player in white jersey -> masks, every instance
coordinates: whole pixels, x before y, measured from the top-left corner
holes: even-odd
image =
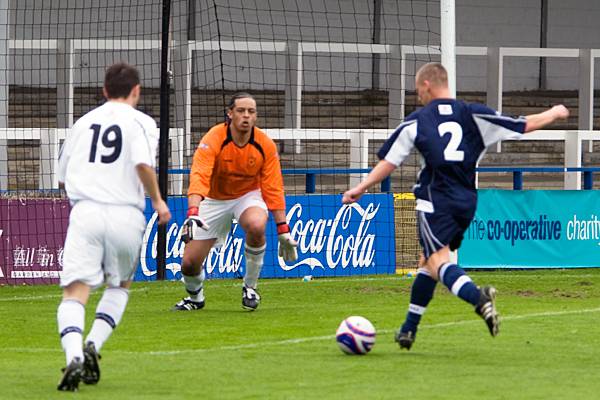
[[[161,197],[154,169],[158,139],[156,124],[151,117],[135,109],[140,97],[140,85],[139,74],[135,67],[124,63],[119,63],[107,68],[103,92],[108,101],[80,118],[70,131],[63,145],[59,159],[58,179],[65,189],[72,206],[64,249],[62,274],[60,284],[63,289],[63,299],[58,308],[57,315],[58,327],[67,365],[58,386],[58,390],[77,391],[80,380],[87,384],[96,384],[100,377],[98,352],[121,319],[128,300],[128,290],[138,262],[146,222],[143,212],[145,207],[144,188],[151,199],[153,207],[158,214],[159,225],[167,223],[171,216],[168,206]],[[84,344],[83,339],[85,308],[91,290],[103,284],[107,286],[96,309],[96,317]]]
[[[484,319],[492,337],[499,333],[499,320],[495,305],[496,289],[490,286],[478,287],[459,265],[450,261],[450,252],[459,248],[465,231],[468,227],[475,213],[477,201],[475,178],[476,167],[487,147],[501,140],[522,138],[522,134],[539,129],[559,119],[566,119],[570,112],[562,105],[557,105],[543,112],[518,118],[504,116],[481,104],[469,104],[452,98],[449,91],[447,73],[440,63],[428,63],[419,69],[415,78],[415,85],[419,99],[424,106],[410,115],[399,125],[377,154],[381,160],[363,181],[343,194],[343,203],[348,204],[357,201],[368,188],[384,179],[416,148],[422,156],[423,166],[414,189],[416,204],[419,239],[423,250],[417,274],[412,286],[409,308],[405,322],[394,336],[401,348],[410,349],[415,339],[420,320],[433,296],[437,281],[443,283],[453,294],[474,306],[477,314]]]

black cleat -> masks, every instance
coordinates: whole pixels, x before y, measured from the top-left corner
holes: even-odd
[[[401,349],[411,350],[410,349],[415,340],[415,334],[411,331],[406,332],[402,332],[401,330],[396,331],[395,340],[399,345]]]
[[[242,293],[242,307],[247,310],[252,311],[256,310],[256,309],[260,303],[260,296],[255,289],[249,287],[243,286]]]
[[[490,334],[494,337],[498,335],[499,331],[499,315],[495,307],[496,288],[489,286],[485,286],[480,289],[481,293],[478,305],[475,307],[475,311],[487,324]]]
[[[62,369],[63,375],[58,385],[57,389],[61,391],[77,391],[78,387],[83,371],[83,361],[79,358],[74,358],[66,367]]]
[[[187,298],[184,298],[176,304],[170,309],[173,311],[187,311],[198,310],[202,309],[205,305],[205,301],[204,300],[199,302],[194,301],[189,297],[185,297]]]
[[[84,367],[83,372],[81,376],[81,380],[86,384],[97,384],[100,378],[99,360],[101,357],[97,352],[95,346],[93,342],[88,342],[84,347],[83,351],[84,355]]]

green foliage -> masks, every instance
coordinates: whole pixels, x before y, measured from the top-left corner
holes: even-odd
[[[97,386],[81,386],[77,398],[104,399],[357,399],[518,399],[595,398],[600,391],[596,361],[600,358],[597,323],[600,312],[600,270],[562,270],[521,272],[509,271],[471,273],[475,283],[495,285],[499,289],[498,307],[503,319],[500,335],[494,340],[469,306],[439,287],[423,319],[423,324],[411,352],[401,351],[393,341],[393,332],[403,320],[407,308],[411,279],[394,276],[363,279],[350,278],[302,280],[262,280],[259,288],[264,301],[257,312],[242,311],[240,281],[209,281],[206,285],[207,304],[205,310],[190,312],[170,312],[169,308],[185,293],[180,282],[135,283],[130,296],[130,304],[121,324],[101,352],[102,379]],[[0,399],[62,399],[71,395],[55,391],[64,361],[56,326],[56,308],[60,300],[60,289],[55,287],[0,287]],[[361,315],[371,320],[379,332],[372,352],[365,356],[348,356],[339,351],[334,339],[335,330],[343,318],[350,315]],[[86,327],[90,328],[99,293],[93,295],[87,308]]]

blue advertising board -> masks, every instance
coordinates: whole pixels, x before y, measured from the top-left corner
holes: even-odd
[[[476,215],[465,235],[459,254],[459,262],[463,267],[482,268],[551,268],[596,267],[600,265],[600,191],[530,190],[526,191],[480,190]]]
[[[389,194],[366,194],[358,203],[351,205],[341,205],[341,195],[318,195],[286,196],[287,214],[292,236],[298,243],[298,259],[292,263],[287,263],[277,255],[278,245],[275,225],[270,216],[267,228],[267,248],[261,278],[279,278],[311,276],[315,277],[369,274],[391,274],[395,272],[395,240],[393,195]],[[213,249],[205,262],[205,269],[209,278],[231,278],[243,276],[245,270],[244,249],[244,234],[238,224],[234,224],[223,246]],[[184,245],[180,238],[180,228],[184,220],[187,207],[187,197],[175,197],[168,200],[173,216],[167,227],[166,262],[166,279],[181,279],[181,261]],[[139,266],[134,280],[154,280],[156,273],[156,257],[157,235],[156,217],[147,198],[145,214],[148,222],[144,237]]]

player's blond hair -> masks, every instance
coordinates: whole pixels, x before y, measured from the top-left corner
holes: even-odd
[[[423,65],[417,72],[416,78],[419,83],[426,81],[429,81],[431,85],[438,87],[448,87],[448,75],[446,69],[441,63],[433,62]]]

